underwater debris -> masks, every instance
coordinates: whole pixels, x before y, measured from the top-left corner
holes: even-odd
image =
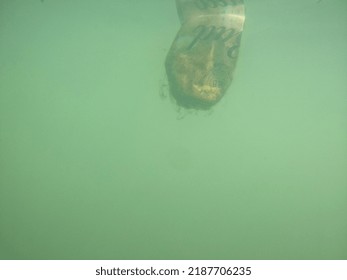
[[[245,17],[243,0],[176,0],[176,4],[178,12],[182,25],[167,55],[165,65],[169,83],[170,93],[179,105],[186,108],[203,109],[209,109],[221,99],[224,95],[231,83],[238,55]]]

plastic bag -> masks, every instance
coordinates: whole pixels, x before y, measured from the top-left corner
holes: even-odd
[[[182,25],[168,53],[165,64],[169,83],[170,93],[176,100],[179,105],[186,108],[203,109],[208,109],[220,100],[227,90],[232,80],[233,74],[237,59],[245,17],[243,0],[176,0],[176,4],[180,20]]]

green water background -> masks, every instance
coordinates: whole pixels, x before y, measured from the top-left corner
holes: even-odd
[[[174,0],[64,0],[0,0],[0,259],[347,259],[347,2],[343,0],[246,0],[246,22],[239,59],[233,83],[224,99],[209,113],[180,113],[167,95],[164,65],[165,57],[179,27]]]

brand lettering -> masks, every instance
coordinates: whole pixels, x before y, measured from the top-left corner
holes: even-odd
[[[188,50],[192,49],[199,41],[205,41],[209,40],[211,41],[216,40],[221,40],[224,44],[229,40],[233,38],[236,42],[236,44],[234,44],[228,49],[227,53],[230,58],[234,58],[235,51],[238,47],[239,38],[241,34],[234,29],[232,28],[227,29],[226,27],[207,26],[203,25],[199,25],[199,26],[195,28],[194,33],[196,34],[192,41],[188,46]]]
[[[196,0],[195,3],[196,7],[200,9],[201,10],[211,9],[220,7],[235,6],[243,3],[243,0]]]

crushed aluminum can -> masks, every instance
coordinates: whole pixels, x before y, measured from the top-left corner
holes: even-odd
[[[169,83],[170,93],[175,99],[178,105],[186,108],[201,109],[209,109],[221,99],[224,95],[231,83],[237,59],[245,19],[244,4],[243,0],[176,0],[177,11],[182,25],[167,55],[165,65]]]

